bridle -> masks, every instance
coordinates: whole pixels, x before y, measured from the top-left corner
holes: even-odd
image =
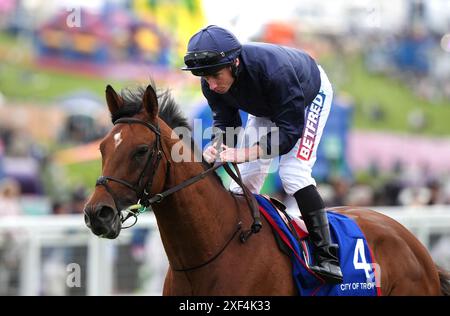
[[[152,204],[159,203],[166,197],[202,179],[220,167],[224,167],[227,172],[242,188],[246,199],[252,211],[254,221],[250,229],[240,233],[240,242],[245,243],[251,235],[259,232],[262,226],[258,207],[255,199],[242,182],[239,170],[235,164],[233,164],[237,173],[237,177],[227,163],[217,163],[195,176],[171,188],[150,197],[150,193],[155,175],[163,156],[166,158],[167,165],[166,170],[166,179],[168,178],[170,169],[170,161],[163,149],[161,143],[161,135],[159,126],[134,118],[122,118],[115,121],[114,125],[122,123],[143,125],[150,129],[156,136],[156,140],[150,153],[147,161],[135,185],[127,181],[113,177],[101,175],[96,182],[96,186],[103,186],[113,199],[116,208],[118,212],[115,216],[119,216],[122,224],[132,215],[135,219],[134,223],[121,229],[130,228],[136,224],[138,214],[144,212],[148,209],[152,210]],[[131,206],[125,210],[121,210],[117,202],[116,196],[108,184],[109,181],[118,183],[134,191],[138,200],[138,204]],[[242,222],[239,218],[235,231],[218,253],[217,253],[204,263],[192,267],[179,269],[171,268],[175,271],[191,271],[202,267],[214,261],[227,247],[237,234],[242,228]],[[150,166],[153,166],[152,171],[146,182],[144,182],[146,173]],[[126,213],[125,217],[122,212]]]
[[[161,194],[157,194],[150,198],[150,192],[156,171],[158,168],[163,155],[165,156],[167,162],[166,177],[169,173],[170,169],[170,163],[161,145],[161,135],[159,126],[134,118],[122,118],[115,121],[114,126],[121,123],[136,124],[140,124],[145,126],[151,130],[156,135],[156,140],[150,152],[148,159],[135,184],[131,184],[130,182],[110,176],[100,176],[96,182],[96,186],[103,186],[112,197],[117,210],[121,220],[122,224],[131,216],[135,217],[134,223],[129,226],[122,228],[124,229],[129,228],[135,225],[137,221],[137,212],[132,209],[123,210],[128,214],[124,217],[117,202],[117,198],[116,196],[108,184],[109,181],[115,182],[125,186],[135,192],[139,205],[143,207],[140,211],[143,212],[153,204],[162,200]],[[150,166],[152,166],[152,173],[144,183],[145,176]]]

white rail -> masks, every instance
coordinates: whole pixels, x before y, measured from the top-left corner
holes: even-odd
[[[20,295],[40,295],[40,284],[42,275],[41,254],[43,247],[77,246],[87,246],[87,268],[86,291],[87,295],[112,295],[113,264],[110,254],[111,247],[130,243],[131,230],[123,230],[120,237],[115,240],[110,240],[99,238],[91,233],[89,229],[85,226],[83,217],[79,215],[60,215],[56,216],[35,216],[3,217],[0,222],[0,231],[13,231],[23,242],[22,257],[20,271]],[[143,227],[151,229],[151,233],[158,233],[155,219],[152,213],[140,216],[138,221],[134,227]]]
[[[0,234],[5,231],[15,231],[23,241],[21,265],[19,269],[20,279],[19,295],[39,295],[42,273],[41,252],[43,247],[78,246],[87,246],[86,295],[113,295],[112,285],[114,261],[111,257],[111,248],[121,245],[130,243],[131,232],[133,228],[122,232],[120,238],[113,240],[100,239],[92,234],[86,227],[82,215],[61,215],[59,216],[37,216],[3,217],[0,222]],[[429,247],[431,234],[443,234],[450,235],[450,206],[437,206],[433,207],[420,207],[408,208],[380,207],[372,208],[385,214],[397,220],[413,232],[428,249]],[[158,234],[154,214],[141,215],[135,227],[143,227],[151,229],[151,233]],[[151,260],[161,260],[165,258],[165,253],[153,256]]]

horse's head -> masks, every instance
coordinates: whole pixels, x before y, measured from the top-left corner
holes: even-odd
[[[95,190],[85,207],[85,222],[95,235],[113,239],[117,237],[121,231],[123,218],[122,211],[135,204],[139,201],[144,204],[153,192],[160,192],[164,185],[164,174],[167,169],[167,163],[162,146],[158,113],[158,99],[153,86],[148,86],[146,90],[136,94],[118,95],[111,86],[107,86],[106,91],[107,104],[111,114],[114,126],[101,142],[100,147],[102,158],[102,175],[97,181]]]

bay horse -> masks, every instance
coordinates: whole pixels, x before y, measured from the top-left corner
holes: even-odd
[[[106,89],[106,100],[114,125],[101,142],[102,174],[84,209],[86,224],[96,236],[113,239],[119,236],[124,218],[121,211],[141,200],[152,206],[169,264],[169,268],[164,283],[163,295],[217,295],[250,296],[294,295],[298,293],[292,276],[290,259],[280,251],[267,221],[262,218],[263,228],[245,243],[240,242],[237,233],[241,227],[249,227],[253,221],[249,206],[243,196],[237,196],[225,189],[220,179],[214,172],[204,173],[208,166],[205,162],[195,162],[195,150],[191,148],[192,138],[180,140],[172,129],[189,125],[168,91],[156,93],[153,83],[146,88],[125,89],[119,96],[110,85]],[[341,207],[329,209],[353,219],[365,235],[376,262],[381,268],[381,295],[450,295],[449,275],[436,266],[425,247],[403,226],[389,217],[371,210],[356,208]],[[173,152],[188,154],[192,160],[178,162],[173,159]],[[179,185],[197,176],[196,180],[184,187]]]

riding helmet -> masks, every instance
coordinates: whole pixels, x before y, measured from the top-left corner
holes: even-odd
[[[188,48],[184,60],[186,67],[183,67],[182,70],[190,71],[197,76],[203,76],[212,74],[227,66],[232,64],[239,55],[242,45],[232,33],[225,29],[214,25],[210,25],[202,29],[191,37],[188,44]]]

